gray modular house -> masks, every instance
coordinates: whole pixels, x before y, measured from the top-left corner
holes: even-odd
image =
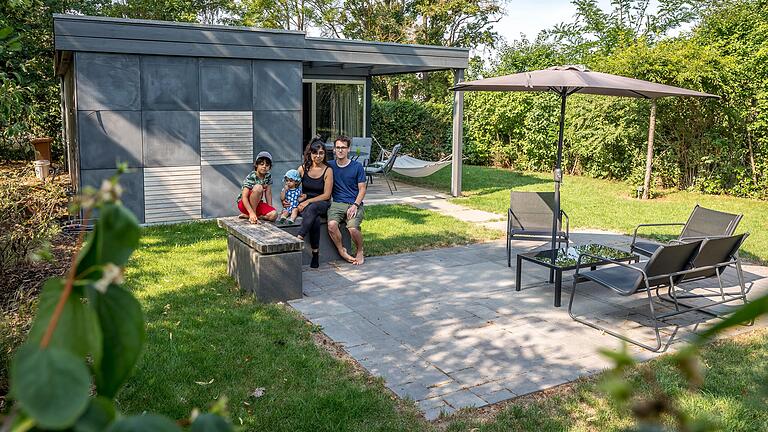
[[[126,162],[132,171],[123,176],[124,202],[144,224],[226,216],[238,213],[235,204],[242,180],[252,168],[254,157],[261,150],[269,151],[274,157],[273,173],[278,191],[284,171],[299,166],[304,145],[316,132],[328,138],[342,133],[351,136],[370,136],[371,76],[453,69],[456,80],[461,80],[468,63],[468,49],[307,37],[303,32],[280,31],[235,27],[64,15],[54,15],[56,73],[61,77],[64,133],[69,169],[74,187],[97,186],[114,172],[117,162]],[[454,104],[454,152],[458,151],[453,177],[460,176],[461,126],[461,93]]]

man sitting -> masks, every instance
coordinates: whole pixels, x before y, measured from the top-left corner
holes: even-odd
[[[327,214],[329,235],[337,248],[342,258],[355,265],[360,265],[364,263],[363,239],[361,231],[361,223],[364,217],[363,200],[366,193],[366,175],[363,166],[356,161],[349,159],[349,151],[351,143],[351,138],[344,136],[338,136],[334,144],[335,160],[328,163],[333,171],[334,181],[332,195],[332,202]],[[339,226],[341,222],[345,222],[355,246],[356,254],[353,258],[343,246]]]

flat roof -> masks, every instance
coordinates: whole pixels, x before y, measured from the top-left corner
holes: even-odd
[[[159,55],[298,61],[303,62],[305,74],[363,76],[408,73],[452,69],[467,69],[470,49],[464,48],[402,44],[340,39],[309,37],[303,32],[205,24],[54,14],[54,44],[57,52],[88,52]]]

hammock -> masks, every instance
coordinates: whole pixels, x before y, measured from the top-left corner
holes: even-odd
[[[447,156],[438,161],[426,161],[406,155],[399,155],[395,160],[392,171],[405,176],[412,177],[425,177],[431,175],[445,166],[451,164],[452,160],[452,155]],[[385,160],[368,165],[373,167],[386,165],[388,159]]]
[[[395,162],[392,169],[399,174],[411,177],[425,177],[434,173],[447,165],[452,164],[452,154],[438,161],[425,161],[405,155],[401,155],[395,159]]]

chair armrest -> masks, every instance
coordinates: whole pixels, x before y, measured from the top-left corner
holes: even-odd
[[[566,223],[566,230],[565,228],[567,242],[568,242],[569,236],[569,218],[567,214],[564,210],[560,209],[561,217],[565,217]]]
[[[642,227],[646,227],[667,226],[685,226],[685,223],[657,223],[655,224],[641,224],[636,226],[633,233],[633,238],[631,244],[631,248],[636,242],[637,234],[639,229]]]

